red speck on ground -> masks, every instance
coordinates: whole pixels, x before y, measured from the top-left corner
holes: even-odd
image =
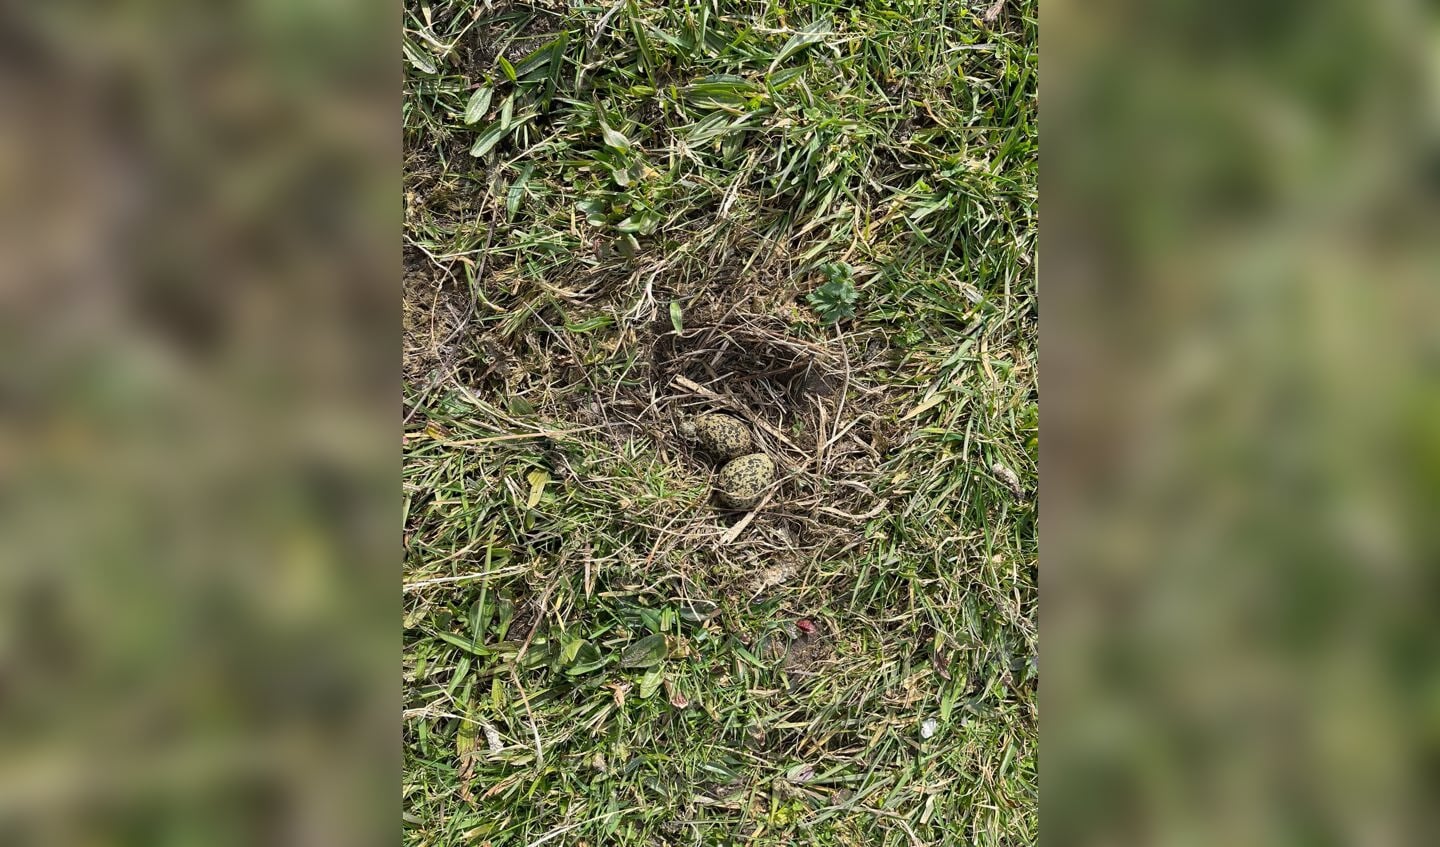
[[[816,625],[808,619],[801,619],[797,621],[796,625],[799,630],[808,635],[814,634],[817,629]]]

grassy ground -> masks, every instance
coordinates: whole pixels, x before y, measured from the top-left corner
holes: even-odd
[[[1034,0],[968,6],[931,0],[524,3],[408,0],[405,13],[404,809],[407,844],[768,844],[881,845],[1034,843],[1037,801],[1037,572],[1036,27]],[[753,513],[721,510],[710,496],[715,469],[678,434],[684,416],[718,408],[744,419],[780,468],[780,481]]]

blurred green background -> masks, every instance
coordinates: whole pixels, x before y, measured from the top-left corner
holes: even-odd
[[[399,130],[393,72],[399,36],[387,8],[343,2],[0,4],[0,567],[0,843],[105,845],[360,844],[398,834],[398,537],[391,504],[398,506]]]
[[[1432,7],[1388,2],[1044,3],[1042,234],[1045,530],[1042,833],[1055,844],[1434,844],[1433,777],[1440,703],[1435,616],[1440,430],[1437,203],[1440,34]]]

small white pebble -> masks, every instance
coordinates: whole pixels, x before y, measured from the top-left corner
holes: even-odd
[[[496,728],[487,722],[481,721],[480,723],[483,731],[486,737],[488,748],[491,753],[503,752],[504,745]]]
[[[920,730],[921,737],[924,739],[930,739],[935,735],[938,729],[938,722],[933,718],[928,718],[922,724]]]

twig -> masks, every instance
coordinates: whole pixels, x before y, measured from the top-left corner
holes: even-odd
[[[876,517],[885,511],[889,506],[888,502],[882,502],[868,512],[857,515],[845,512],[835,508],[826,506],[817,506],[816,510],[849,520],[858,521],[863,521]]]
[[[798,452],[803,452],[781,432],[746,408],[681,375],[674,377],[674,383],[687,390],[721,403],[732,409],[741,413],[754,424],[775,438]]]
[[[578,433],[600,429],[600,426],[587,426],[564,430],[539,430],[527,433],[517,433],[472,439],[462,439],[441,441],[442,446],[453,447],[473,446],[537,438],[552,438],[573,435]]]
[[[464,574],[446,577],[431,578],[402,584],[402,593],[407,593],[435,585],[445,584],[515,575],[526,571],[525,567],[518,567],[512,570],[491,571],[483,573]]]
[[[559,582],[553,579],[547,586],[537,603],[536,619],[532,625],[513,662],[517,665],[524,656],[537,633],[544,616],[544,607]]]
[[[837,425],[842,421],[846,398],[850,384],[851,368],[846,345],[840,329],[836,327],[836,340],[841,352],[843,365],[843,382],[839,392],[834,415],[834,419]]]
[[[824,456],[828,443],[826,439],[827,415],[823,404],[818,397],[813,397],[818,415],[815,461],[817,474],[824,474]]]
[[[619,814],[635,811],[634,808],[610,811],[588,819],[554,829],[534,841],[530,842],[526,847],[536,847],[552,839],[585,825],[601,821]]]
[[[727,545],[733,542],[753,520],[756,514],[772,500],[776,489],[772,488],[758,504],[754,507],[738,522],[726,532],[719,542],[721,546]]]
[[[535,744],[536,760],[536,765],[543,764],[543,754],[540,736],[538,732],[538,727],[527,694],[516,673],[513,663],[509,669],[511,679],[519,692],[527,715]]]

